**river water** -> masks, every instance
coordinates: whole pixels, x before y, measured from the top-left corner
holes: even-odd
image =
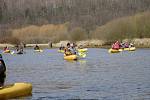
[[[28,82],[32,83],[33,87],[32,95],[24,98],[26,100],[36,100],[73,99],[88,99],[111,100],[150,100],[150,49],[139,49],[134,52],[130,52],[126,51],[120,53],[114,54],[109,54],[107,49],[96,49],[90,48],[87,56],[85,59],[81,59],[77,61],[67,61],[63,59],[63,54],[57,52],[57,49],[45,49],[43,53],[34,52],[33,50],[29,49],[24,50],[26,53],[22,55],[17,55],[3,54],[3,57],[7,66],[7,73],[6,84],[18,82]]]

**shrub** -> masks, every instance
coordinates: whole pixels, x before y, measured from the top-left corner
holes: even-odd
[[[81,28],[77,27],[78,28],[75,28],[70,32],[69,37],[70,35],[70,40],[75,41],[83,40],[87,39],[87,35],[85,30]]]
[[[150,12],[144,12],[146,13],[141,13],[134,16],[130,16],[117,19],[110,22],[105,25],[98,27],[93,33],[92,37],[97,39],[101,39],[109,41],[120,40],[127,38],[147,38],[145,37],[149,38],[150,36],[150,19],[149,21],[150,16]]]

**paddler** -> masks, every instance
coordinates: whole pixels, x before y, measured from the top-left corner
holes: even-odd
[[[73,43],[72,42],[71,47],[70,49],[72,54],[76,54],[77,52],[75,43]]]
[[[35,45],[34,50],[40,50],[39,46],[36,44],[36,47]]]
[[[117,41],[112,45],[112,49],[119,50],[121,46],[120,42],[118,41]]]
[[[9,50],[7,45],[6,47],[4,47],[3,51],[4,49],[4,51]]]
[[[2,55],[0,53],[0,87],[4,85],[5,80],[6,76],[6,68],[3,58],[2,60]]]
[[[65,52],[64,52],[66,56],[71,55],[72,55],[71,50],[71,48],[70,43],[67,43],[67,47],[65,48]]]

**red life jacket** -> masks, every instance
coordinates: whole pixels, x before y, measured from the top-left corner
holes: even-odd
[[[117,51],[120,47],[118,43],[116,43],[112,45],[112,49],[117,49]]]

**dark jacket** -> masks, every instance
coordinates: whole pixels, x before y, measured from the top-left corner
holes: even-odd
[[[2,63],[0,65],[0,74],[6,71],[6,67],[4,62],[2,58],[0,58],[0,60]]]
[[[0,85],[1,87],[4,83],[6,76],[6,72],[5,74],[6,70],[6,67],[4,62],[2,58],[0,58],[1,63],[0,64]]]

